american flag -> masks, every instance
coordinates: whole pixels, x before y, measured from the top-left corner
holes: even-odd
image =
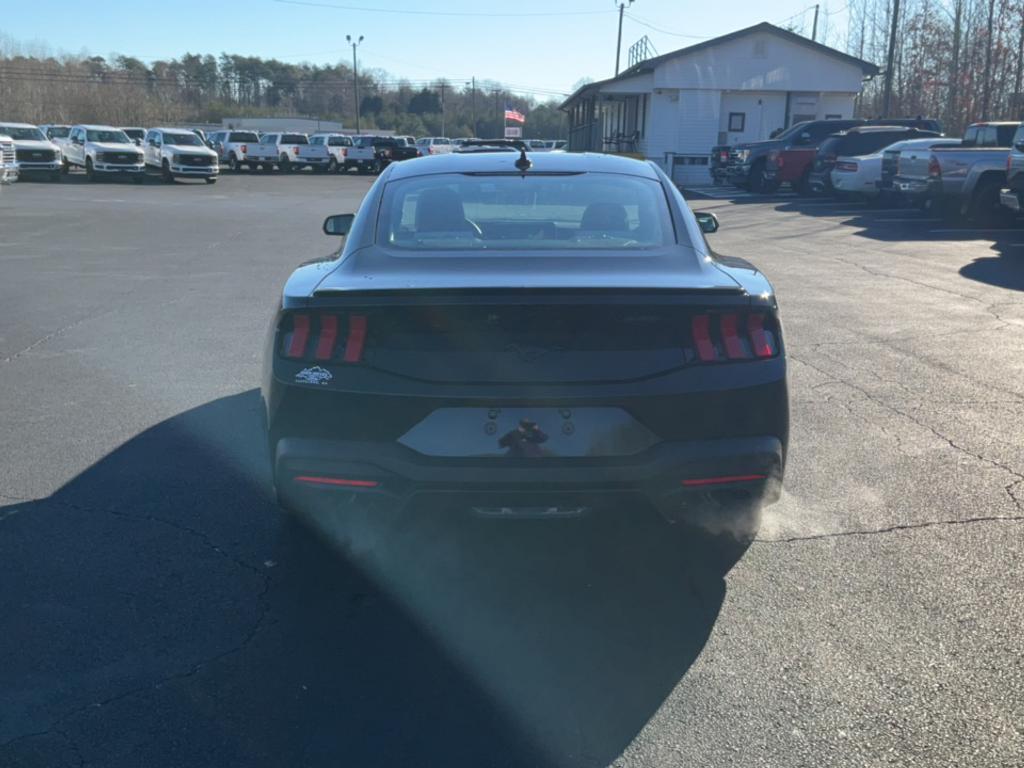
[[[504,115],[506,121],[511,121],[521,123],[525,123],[525,116],[517,110],[506,107]]]

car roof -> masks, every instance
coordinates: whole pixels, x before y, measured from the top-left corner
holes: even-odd
[[[514,163],[519,157],[518,153],[492,152],[439,154],[389,165],[389,181],[426,175],[450,173],[517,173]],[[631,158],[599,153],[526,153],[532,162],[532,168],[524,173],[527,177],[531,173],[581,173],[590,172],[623,174],[658,180],[658,174],[649,163]]]
[[[968,127],[991,126],[1019,126],[1023,123],[1019,121],[982,121],[980,122],[971,123]]]
[[[194,135],[192,129],[183,128],[163,127],[158,126],[148,129],[151,130],[156,130],[169,133],[190,134]]]
[[[12,122],[0,121],[4,126],[12,127],[25,128],[38,128],[39,126],[33,124],[16,122]]]
[[[71,126],[74,128],[82,128],[88,130],[120,130],[120,128],[111,125],[97,124],[78,124]]]
[[[877,133],[897,131],[910,132],[908,131],[927,130],[905,125],[862,125],[852,127],[846,131],[847,134],[858,133],[858,134],[871,133]]]

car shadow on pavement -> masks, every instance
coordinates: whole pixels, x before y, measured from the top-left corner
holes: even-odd
[[[644,509],[621,509],[607,515],[561,521],[496,521],[459,512],[417,516],[397,528],[391,518],[343,520],[326,535],[314,535],[279,512],[268,487],[258,393],[253,390],[204,404],[145,430],[44,499],[6,500],[0,510],[0,605],[5,627],[0,644],[0,764],[7,766],[248,766],[603,766],[615,760],[651,719],[703,649],[724,599],[724,567],[707,559],[704,547]]]

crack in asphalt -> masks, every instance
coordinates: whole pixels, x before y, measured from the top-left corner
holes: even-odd
[[[956,526],[990,522],[1024,522],[1024,515],[1002,515],[967,518],[956,520],[926,521],[916,523],[898,524],[886,527],[875,529],[851,531],[838,531],[800,536],[772,538],[755,538],[754,543],[771,544],[791,543],[847,537],[862,536],[872,536],[904,531],[943,526]]]
[[[1002,470],[1013,476],[1016,480],[1004,488],[1004,492],[1018,510],[1023,511],[1022,502],[1013,492],[1012,488],[1024,480],[1024,474],[1004,463],[975,452],[957,443],[950,437],[906,411],[900,409],[880,399],[861,386],[851,381],[841,378],[830,372],[805,360],[790,354],[789,358],[833,379],[838,383],[842,384],[860,393],[868,400],[891,412],[899,415],[920,427],[929,431],[956,451]]]
[[[80,319],[59,328],[41,337],[22,349],[15,352],[4,358],[0,359],[0,363],[9,363],[45,343],[61,336],[73,329],[92,320],[98,319],[117,312],[119,308],[107,309]]]
[[[263,626],[270,611],[268,596],[271,584],[268,574],[256,566],[232,555],[218,545],[204,532],[194,527],[160,517],[149,515],[136,515],[112,509],[98,509],[51,498],[44,501],[78,511],[91,514],[104,513],[126,520],[155,522],[178,530],[196,538],[205,546],[242,569],[247,570],[257,575],[263,585],[255,596],[259,606],[259,613],[252,625],[237,644],[194,663],[186,670],[173,673],[101,700],[77,707],[55,718],[46,730],[19,735],[0,744],[0,749],[8,748],[20,741],[53,733],[59,734],[67,741],[78,759],[79,768],[87,765],[77,745],[67,732],[60,728],[61,724],[92,708],[101,708],[149,690],[158,689],[170,683],[193,676],[205,667],[244,650]],[[30,501],[24,498],[17,501]]]

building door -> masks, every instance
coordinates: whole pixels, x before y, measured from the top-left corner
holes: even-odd
[[[786,98],[784,93],[772,92],[727,92],[722,94],[719,127],[719,137],[724,139],[721,143],[730,145],[767,139],[773,131],[784,127]]]

